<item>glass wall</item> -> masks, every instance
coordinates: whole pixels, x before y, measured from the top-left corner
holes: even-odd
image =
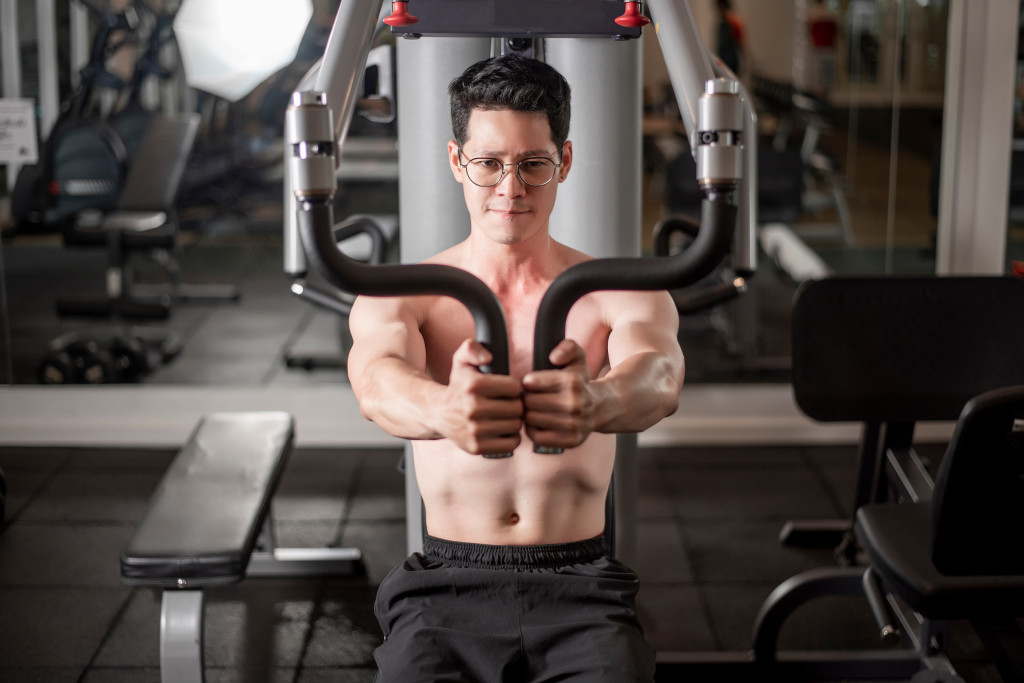
[[[282,211],[283,119],[288,97],[306,71],[322,56],[338,0],[315,0],[307,25],[298,26],[294,58],[250,75],[245,64],[205,75],[207,88],[185,84],[183,60],[187,38],[177,0],[96,2],[88,12],[77,0],[54,0],[53,38],[42,38],[35,0],[13,0],[19,32],[4,30],[3,37],[19,66],[20,95],[39,104],[47,75],[56,80],[65,114],[54,131],[41,130],[51,149],[62,150],[49,165],[22,166],[1,184],[0,217],[4,232],[0,320],[0,384],[144,383],[157,385],[250,386],[306,381],[343,380],[342,345],[347,331],[340,316],[294,296],[283,268]],[[393,95],[388,102],[387,54],[377,56],[363,106],[351,127],[338,202],[341,217],[356,213],[395,215],[397,204]],[[125,186],[162,196],[166,168],[184,163],[173,212],[153,240],[129,237],[135,249],[112,249],[101,231],[90,229],[102,213],[122,206]],[[158,117],[198,116],[198,129],[190,152],[178,146],[147,155],[137,147],[150,121]],[[38,57],[41,40],[56,41],[56,67],[47,73]],[[138,209],[165,209],[164,205],[146,206],[137,191],[126,199]],[[251,83],[244,91],[229,93],[235,80]],[[64,177],[88,177],[90,181],[61,182]],[[36,171],[47,174],[45,183],[32,178]],[[284,2],[285,14],[297,13]],[[313,364],[323,373],[305,370]]]
[[[1007,242],[1006,250],[1008,271],[1024,278],[1024,54],[1019,40],[1017,53],[1013,123],[1013,136],[1009,196]],[[1022,11],[1018,31],[1019,35],[1024,29],[1024,11]]]
[[[732,0],[724,18],[713,0],[695,0],[692,5],[710,48],[732,53],[734,46],[722,44],[727,36],[740,45],[739,75],[757,111],[759,126],[756,138],[760,159],[761,264],[746,295],[715,309],[686,317],[682,341],[694,360],[690,377],[699,381],[787,381],[789,345],[789,304],[801,281],[831,274],[893,275],[935,273],[939,185],[949,17],[948,0]],[[687,210],[670,159],[665,203],[651,212],[650,229],[668,213]],[[657,161],[676,152],[653,127],[650,134],[656,188],[661,187]],[[648,92],[657,95],[662,65],[649,53]],[[659,120],[656,100],[650,109],[652,123]]]
[[[787,381],[789,308],[799,282],[831,273],[886,275],[934,272],[947,65],[951,0],[732,0],[733,21],[723,35],[714,0],[690,0],[708,47],[718,51],[724,34],[739,43],[739,75],[758,112],[757,142],[761,157],[761,260],[746,295],[684,317],[682,336],[690,361],[691,382]],[[156,359],[153,369],[130,380],[150,384],[265,386],[344,382],[345,318],[293,296],[281,265],[280,117],[287,93],[323,43],[336,4],[326,0],[317,10],[296,63],[278,72],[250,96],[232,103],[200,95],[194,104],[204,119],[179,209],[184,230],[176,247],[185,278],[207,284],[232,284],[242,289],[239,301],[180,299],[167,319],[126,323],[173,332],[185,343],[174,359]],[[0,298],[0,383],[36,384],[49,346],[59,336],[126,321],[58,316],[54,304],[61,294],[104,291],[110,281],[106,248],[70,248],[61,230],[16,230],[9,218],[11,188],[0,189],[5,209]],[[644,40],[644,225],[649,253],[652,234],[666,217],[692,206],[693,190],[686,143],[655,35],[647,31]],[[355,120],[348,160],[350,172],[339,199],[338,215],[368,214],[393,227],[397,210],[394,123],[373,112],[381,97],[367,95],[367,110]],[[1011,184],[1006,262],[1024,260],[1024,200]],[[34,98],[35,43],[28,29],[19,48],[25,66],[23,94]],[[160,264],[143,257],[132,264],[142,284],[158,284],[167,274]],[[65,28],[61,39],[62,97],[70,97]],[[1024,88],[1018,88],[1016,140],[1024,138]],[[1024,176],[1024,148],[1016,141],[1012,177]],[[57,0],[58,15],[66,22],[68,1]],[[31,15],[34,2],[20,1],[17,7]],[[1017,81],[1024,82],[1024,61],[1020,62]]]

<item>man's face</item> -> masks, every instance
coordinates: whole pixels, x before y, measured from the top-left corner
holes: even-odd
[[[471,114],[467,129],[467,136],[460,161],[458,146],[451,140],[448,146],[450,165],[457,182],[461,183],[473,227],[501,244],[519,244],[547,230],[549,217],[553,208],[558,184],[565,179],[572,159],[571,143],[567,141],[560,151],[552,140],[550,126],[545,114],[505,110],[474,110]],[[524,184],[515,172],[515,164],[528,157],[545,157],[562,165],[548,184],[539,187]],[[480,187],[471,182],[461,165],[479,157],[490,157],[507,164],[505,177],[493,187]]]

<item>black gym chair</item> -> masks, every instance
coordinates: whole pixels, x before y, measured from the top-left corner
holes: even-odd
[[[1024,680],[1024,639],[1015,618],[1024,616],[1024,550],[1015,531],[1024,509],[1024,355],[1020,351],[1024,330],[1024,281],[1013,277],[955,277],[831,278],[805,283],[796,295],[793,318],[793,389],[798,406],[819,422],[863,422],[852,520],[788,522],[780,540],[792,544],[835,544],[840,566],[810,571],[787,580],[765,601],[755,626],[754,657],[763,664],[776,661],[775,640],[782,623],[800,605],[824,595],[864,594],[879,625],[879,649],[845,662],[848,676],[870,678],[915,675],[914,681],[961,681],[946,658],[948,619],[967,619],[976,629],[1006,680]],[[918,421],[959,421],[935,479],[935,464],[920,456],[913,444]]]
[[[170,360],[181,350],[182,340],[173,331],[128,325],[124,321],[168,318],[174,302],[184,299],[238,300],[239,292],[236,286],[183,284],[177,257],[179,225],[174,205],[199,124],[199,114],[175,116],[154,116],[149,123],[115,209],[107,213],[85,210],[63,232],[64,243],[70,247],[107,248],[106,289],[101,293],[72,294],[59,297],[56,303],[58,315],[113,319],[119,323],[112,328],[82,329],[52,340],[39,370],[39,381],[44,384],[85,383],[96,384],[136,380],[153,365]],[[162,285],[144,285],[134,282],[133,258],[145,255],[161,266],[169,281]]]
[[[235,286],[182,284],[177,254],[179,226],[175,207],[178,191],[199,125],[199,114],[156,117],[149,123],[115,210],[107,213],[93,211],[83,212],[63,233],[64,244],[76,247],[107,247],[106,291],[102,294],[61,296],[56,303],[61,316],[118,317],[131,319],[168,317],[173,301],[181,299],[238,299],[239,293]],[[170,286],[147,290],[133,282],[131,260],[134,255],[145,255],[163,267]]]
[[[1003,681],[1024,681],[1024,633],[1017,619],[1024,616],[1024,549],[1017,526],[1024,517],[1024,384],[986,392],[970,400],[963,409],[950,444],[940,466],[932,496],[915,502],[869,504],[857,510],[854,532],[870,562],[867,573],[878,579],[888,600],[876,603],[884,632],[901,634],[916,629],[901,610],[890,609],[890,595],[925,620],[916,646],[926,652],[945,650],[944,630],[926,627],[948,619],[963,619],[969,621],[987,649]]]

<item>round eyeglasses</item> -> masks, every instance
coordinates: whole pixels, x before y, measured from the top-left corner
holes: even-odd
[[[509,166],[515,166],[517,176],[526,185],[537,187],[547,184],[554,178],[556,171],[563,165],[545,157],[527,157],[516,163],[504,163],[494,158],[482,157],[469,159],[465,164],[460,163],[463,153],[459,148],[459,164],[465,171],[470,181],[474,184],[481,187],[491,187],[500,183],[507,174]]]

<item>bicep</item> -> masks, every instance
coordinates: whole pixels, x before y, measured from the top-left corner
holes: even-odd
[[[426,350],[415,312],[407,300],[387,297],[368,297],[362,296],[356,299],[348,320],[353,341],[347,364],[349,377],[354,388],[373,375],[374,365],[389,359],[404,361],[413,369],[421,371],[426,367]]]
[[[677,310],[669,294],[663,291],[651,292],[617,292],[608,300],[605,314],[610,330],[608,340],[608,358],[611,369],[630,357],[642,353],[655,353],[681,368],[683,360],[683,355],[678,342],[679,319]]]

